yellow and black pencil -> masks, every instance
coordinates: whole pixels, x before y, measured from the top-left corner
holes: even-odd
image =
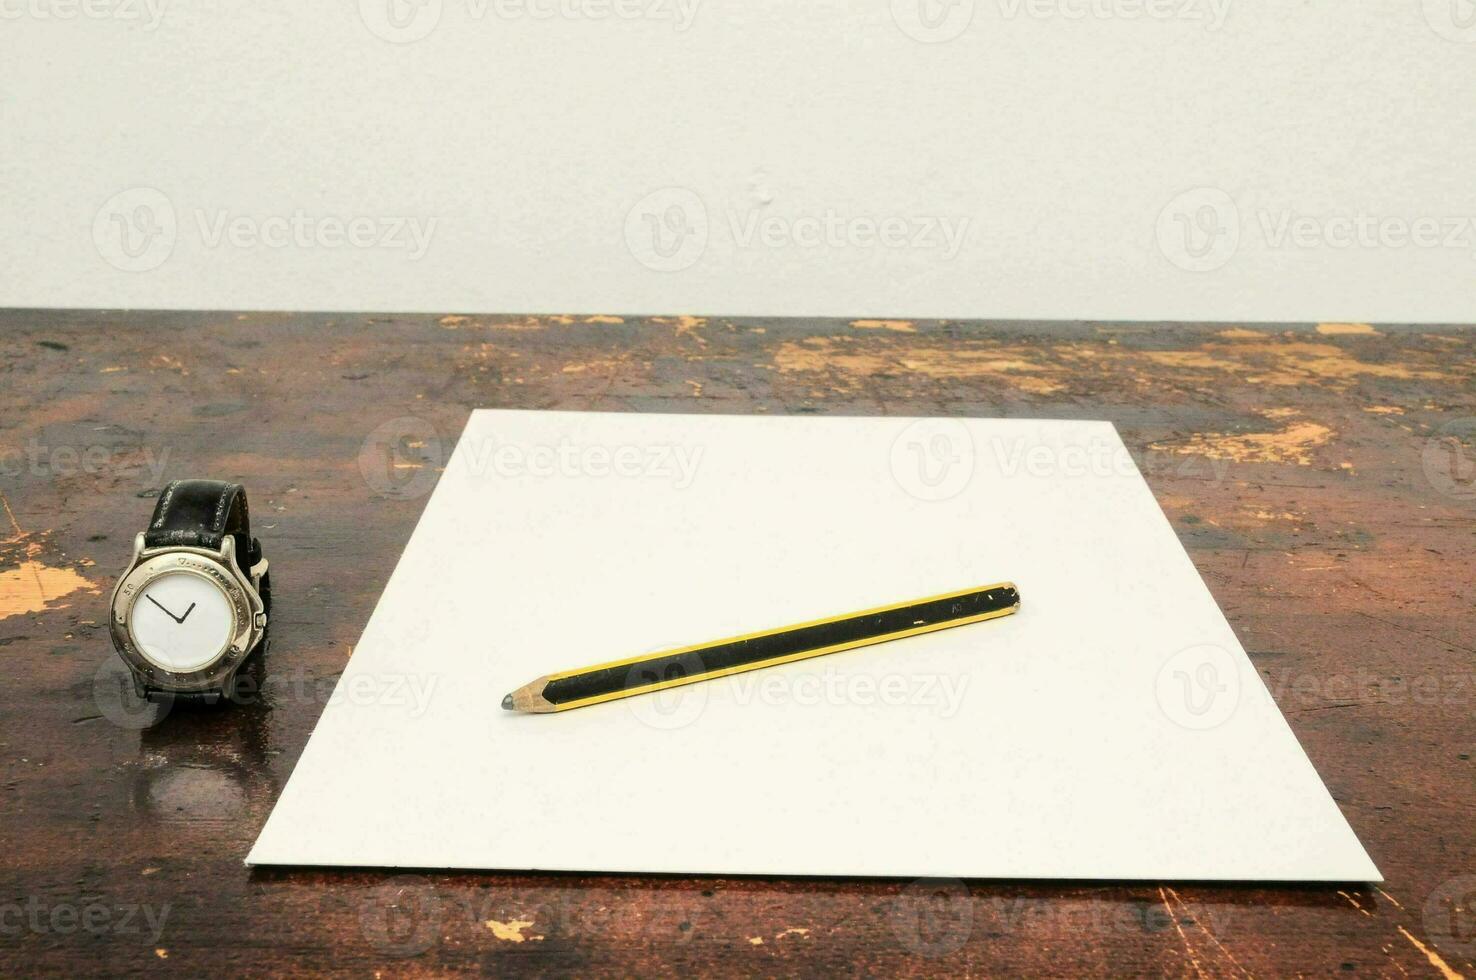
[[[999,583],[792,625],[542,676],[507,695],[502,702],[503,709],[533,713],[557,712],[846,650],[1005,616],[1017,611],[1021,596],[1012,583]]]

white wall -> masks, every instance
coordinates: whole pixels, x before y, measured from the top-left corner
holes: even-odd
[[[0,0],[0,305],[200,308],[1260,320],[1476,321],[1476,7],[1471,0],[791,0],[349,0],[289,3],[278,0]],[[357,245],[335,235],[352,218]]]

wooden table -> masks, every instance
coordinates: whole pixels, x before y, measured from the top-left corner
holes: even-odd
[[[14,311],[0,313],[0,644],[8,668],[0,692],[0,973],[427,975],[465,968],[554,974],[867,974],[1476,975],[1476,722],[1476,616],[1473,611],[1476,332],[1335,324],[1271,327],[660,318],[402,316]],[[1113,420],[1308,754],[1387,879],[1380,888],[1009,882],[928,882],[246,870],[241,861],[285,782],[418,516],[434,471],[473,407],[685,412],[1086,417]],[[123,696],[106,628],[106,594],[167,479],[203,475],[244,481],[274,567],[274,634],[260,695],[231,710],[172,712],[154,724]]]

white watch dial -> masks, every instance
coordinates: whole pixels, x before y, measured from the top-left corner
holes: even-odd
[[[214,662],[225,650],[236,630],[231,600],[222,589],[201,575],[185,572],[172,572],[155,578],[140,593],[132,606],[129,627],[135,646],[151,662],[174,673],[198,670]]]

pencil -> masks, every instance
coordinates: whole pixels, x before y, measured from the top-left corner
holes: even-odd
[[[531,713],[557,712],[846,650],[1005,616],[1018,610],[1021,598],[1013,583],[1003,583],[973,588],[630,658],[539,677],[504,697],[503,709]]]

